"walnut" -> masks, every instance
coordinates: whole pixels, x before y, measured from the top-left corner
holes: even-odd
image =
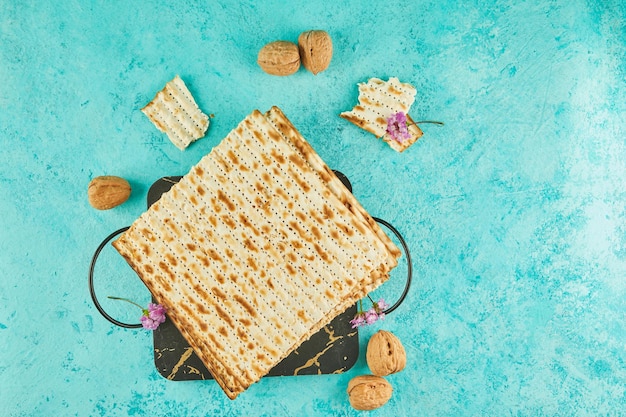
[[[392,395],[393,389],[390,383],[381,377],[372,375],[362,375],[353,378],[348,385],[347,392],[349,396],[349,400],[352,407],[357,410],[372,410],[380,407],[387,403]]]
[[[115,176],[100,176],[95,178],[89,183],[88,190],[88,199],[90,204],[95,208],[99,210],[108,210],[125,202],[129,197],[131,193],[131,186],[125,179]]]
[[[383,330],[380,330],[370,338],[367,347],[366,358],[368,366],[373,374],[379,376],[386,376],[400,371],[404,369],[406,365],[406,353],[404,348],[399,339],[391,333]]]
[[[272,75],[283,76],[291,75],[298,71],[301,62],[297,44],[287,41],[275,41],[264,46],[259,52],[257,62],[261,69],[267,73]]]
[[[331,61],[333,52],[332,41],[327,32],[320,30],[313,30],[301,33],[298,39],[298,45],[303,66],[315,75],[327,69]]]

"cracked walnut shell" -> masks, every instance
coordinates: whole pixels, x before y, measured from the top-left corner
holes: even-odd
[[[374,375],[381,376],[389,375],[400,371],[404,369],[406,365],[406,353],[404,348],[399,339],[391,333],[383,330],[380,330],[370,338],[367,346],[366,357],[367,364]]]

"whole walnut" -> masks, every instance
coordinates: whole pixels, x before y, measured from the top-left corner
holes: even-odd
[[[274,41],[264,46],[258,53],[257,62],[263,71],[271,75],[284,76],[291,75],[298,71],[301,63],[298,46],[292,42],[286,41]]]
[[[100,176],[92,179],[88,186],[88,201],[93,207],[99,210],[107,210],[117,206],[125,202],[129,197],[131,193],[131,187],[128,181],[123,178],[116,176]]]
[[[327,32],[320,30],[313,30],[301,33],[298,39],[298,45],[303,66],[315,75],[327,69],[332,59],[333,49],[332,40]]]
[[[370,338],[367,347],[366,356],[366,360],[372,374],[379,376],[386,376],[400,371],[404,369],[406,365],[406,353],[404,348],[399,339],[389,331],[380,330]]]
[[[372,410],[380,407],[388,402],[392,395],[393,389],[390,383],[381,377],[372,375],[362,375],[353,378],[348,385],[347,391],[350,403],[353,408],[357,410]]]

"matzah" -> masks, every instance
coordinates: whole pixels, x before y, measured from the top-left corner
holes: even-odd
[[[400,255],[399,250],[277,107],[264,114],[256,110],[246,118],[187,174],[155,203],[113,244],[138,274],[157,300],[167,308],[168,315],[228,396],[233,399],[334,318],[386,280]]]
[[[410,117],[408,113],[415,99],[416,91],[414,87],[407,83],[401,83],[398,78],[392,77],[386,82],[377,78],[372,78],[366,83],[359,83],[358,87],[359,91],[358,104],[350,111],[341,113],[340,116],[387,142],[395,151],[402,152],[419,139],[423,133]],[[387,132],[387,121],[389,117],[399,112],[406,114],[409,124],[408,129],[410,137],[401,141],[392,138]]]
[[[142,110],[159,130],[165,133],[175,146],[182,150],[186,149],[192,142],[204,136],[209,126],[209,117],[200,110],[190,92],[181,78],[177,75],[174,79],[167,83],[163,89],[157,93],[153,100],[145,106]]]

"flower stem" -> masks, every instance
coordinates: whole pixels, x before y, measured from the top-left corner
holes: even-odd
[[[445,124],[443,122],[427,120],[422,120],[424,121],[420,121],[414,122],[415,125],[424,124],[436,124],[442,126]]]
[[[128,299],[119,297],[109,296],[107,298],[115,300],[118,300],[125,301],[138,307],[143,311],[144,309],[144,307]]]

